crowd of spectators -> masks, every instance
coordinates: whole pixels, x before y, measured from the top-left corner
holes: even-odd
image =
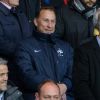
[[[100,21],[100,0],[0,0],[0,100],[42,100],[46,99],[59,100],[100,100],[100,90],[99,86],[100,82],[99,76],[100,67],[99,69],[100,63]],[[13,89],[11,97],[8,94],[9,91],[8,76],[10,81],[15,85],[13,87],[11,84],[10,88]],[[9,74],[8,72],[9,69]]]

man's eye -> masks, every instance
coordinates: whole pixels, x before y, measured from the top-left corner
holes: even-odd
[[[48,99],[50,98],[50,96],[46,96],[43,98]]]
[[[48,97],[43,97],[46,98],[50,98]]]
[[[46,19],[43,21],[48,22],[48,20]]]
[[[55,100],[59,100],[59,97],[55,97],[54,96]]]

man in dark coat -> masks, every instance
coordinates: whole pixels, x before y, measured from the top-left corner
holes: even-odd
[[[80,46],[78,50],[76,50],[75,59],[73,69],[73,83],[75,98],[77,100],[100,100],[100,9],[98,9],[96,14],[95,27],[96,28],[94,32],[96,32],[94,33],[99,35],[91,39],[86,43],[81,46]]]
[[[10,74],[11,73],[13,72],[13,67],[12,63],[14,58],[14,54],[19,43],[22,40],[31,36],[32,34],[30,27],[30,26],[26,17],[22,12],[17,12],[15,7],[19,5],[19,0],[0,0],[0,56],[8,60],[8,65],[10,72],[9,74],[10,75],[9,78],[13,77],[14,75],[13,76],[11,75]],[[11,9],[12,8],[14,9]]]
[[[22,94],[18,89],[17,87],[13,86],[12,85],[11,81],[9,84],[8,81],[8,72],[7,61],[1,58],[0,59],[0,100],[23,100],[22,95]]]
[[[97,6],[96,1],[98,0],[70,0],[68,5],[63,7],[60,12],[58,16],[60,16],[57,18],[61,20],[56,21],[58,22],[57,25],[57,30],[58,32],[56,33],[62,33],[60,34],[64,39],[65,40],[71,44],[73,48],[76,48],[77,47],[88,39],[88,38],[93,36],[92,32],[93,30],[93,15],[95,11]]]
[[[27,93],[31,93],[33,95],[37,90],[38,85],[45,80],[51,79],[52,80],[56,81],[60,88],[60,91],[62,96],[66,94],[68,98],[69,97],[71,96],[70,92],[72,92],[71,75],[73,58],[73,52],[71,47],[70,46],[70,45],[56,37],[54,35],[56,20],[54,9],[50,7],[44,7],[43,9],[42,7],[34,20],[34,23],[37,28],[37,29],[34,33],[34,37],[31,38],[23,42],[19,48],[16,54],[16,62],[19,73],[17,74],[20,75],[20,81],[24,89],[28,91]]]

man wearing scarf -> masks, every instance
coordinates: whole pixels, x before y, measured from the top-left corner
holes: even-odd
[[[81,44],[86,41],[91,37],[93,36],[93,14],[95,13],[97,6],[98,8],[97,4],[97,0],[70,0],[68,5],[63,7],[58,14],[59,15],[58,19],[60,20],[56,22],[58,23],[57,26],[57,30],[59,34],[60,32],[60,37],[61,35],[63,39],[70,43],[73,48],[76,48]]]
[[[96,35],[85,43],[83,44],[76,50],[75,55],[73,70],[73,84],[74,90],[75,100],[100,100],[100,7],[95,14],[94,21],[94,34]]]

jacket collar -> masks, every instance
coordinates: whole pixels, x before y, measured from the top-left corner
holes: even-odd
[[[6,15],[10,14],[10,10],[1,3],[0,4],[0,11],[4,13]]]
[[[54,33],[48,34],[42,33],[37,31],[33,32],[36,33],[33,35],[37,38],[35,39],[38,39],[44,42],[55,44],[55,39],[56,39],[54,35]]]

